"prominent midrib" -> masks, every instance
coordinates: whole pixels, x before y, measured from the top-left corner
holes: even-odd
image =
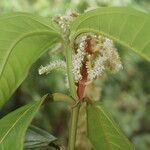
[[[115,126],[113,122],[111,120],[106,114],[101,107],[97,107],[93,106],[93,110],[94,110],[97,116],[97,118],[99,118],[100,117],[98,113],[98,110],[96,109],[99,109],[111,124],[118,134],[120,136],[124,138],[125,138]],[[119,147],[120,149],[120,146],[115,143],[114,143],[111,141],[110,140],[111,136],[110,138],[109,134],[106,133],[109,133],[106,128],[105,128],[101,122],[101,119],[98,119],[99,121],[101,125],[103,132],[104,138],[105,136],[105,141],[108,143],[107,146],[109,145],[109,148],[112,149],[110,146],[110,144],[114,144],[112,145]],[[124,141],[127,142],[129,141]]]
[[[98,120],[100,125],[101,125],[103,132],[104,138],[105,140],[108,144],[105,145],[109,148],[109,150],[113,149],[110,147],[109,140],[110,142],[108,134],[104,132],[106,131],[107,132],[106,128],[104,127],[102,122],[101,121],[100,116],[99,118],[97,107],[93,105],[94,106],[92,106],[95,113],[97,117],[97,121]]]
[[[57,36],[58,33],[52,31],[44,30],[42,31],[37,31],[26,33],[21,36],[18,38],[17,39],[10,47],[8,51],[8,53],[4,61],[2,62],[4,62],[2,66],[2,68],[0,74],[0,80],[1,80],[3,72],[4,72],[4,69],[10,56],[13,51],[13,50],[19,42],[20,42],[24,39],[32,36],[43,35],[55,35],[56,34]]]
[[[24,115],[34,106],[30,106],[26,111],[22,113],[20,117],[16,119],[16,120],[11,126],[5,134],[1,137],[0,138],[1,138],[0,141],[0,145],[2,143],[7,136],[15,126]]]
[[[39,108],[45,99],[46,95],[42,98],[42,100],[41,101],[32,103],[30,107],[26,110],[25,109],[25,113],[24,111],[21,116],[17,119],[16,120],[9,129],[0,140],[0,145],[3,141],[15,126],[24,115],[33,108],[35,107],[37,109],[34,111],[35,114],[36,112]],[[38,104],[36,104],[37,102]],[[37,105],[37,107],[35,106]],[[32,114],[31,113],[31,115],[32,115]],[[30,120],[31,120],[31,119],[30,118]],[[32,112],[32,113],[33,113],[33,112]]]
[[[119,135],[121,135],[120,131],[117,129],[112,121],[107,115],[101,107],[98,107],[103,114],[112,125],[113,127]]]
[[[119,137],[117,138],[121,138],[121,137],[124,138],[124,143],[125,141],[127,145],[129,141],[126,139],[126,138],[121,132],[120,130],[119,132],[119,128],[118,130],[113,122],[105,112],[103,109],[103,108],[100,107],[100,106],[98,107],[103,114],[111,124],[116,131],[120,137]],[[109,143],[111,143],[118,147],[121,147],[115,143],[111,142]],[[115,136],[115,135],[114,134],[114,136]],[[112,139],[113,139],[113,138],[112,137]]]

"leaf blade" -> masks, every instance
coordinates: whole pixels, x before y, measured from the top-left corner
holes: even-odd
[[[150,32],[149,28],[150,24],[150,15],[130,8],[118,7],[104,7],[106,8],[101,8],[91,11],[79,16],[72,24],[71,27],[71,35],[72,41],[80,34],[83,32],[95,32],[106,36],[114,40],[124,46],[132,50],[138,54],[144,57],[145,59],[150,60],[150,54],[149,50],[150,44]]]
[[[47,95],[40,100],[39,101],[35,101],[16,110],[7,115],[3,118],[0,121],[0,149],[6,150],[10,150],[12,147],[13,144],[13,149],[18,150],[19,150],[23,149],[23,145],[25,133],[31,121],[40,107],[44,101],[46,99]]]
[[[98,149],[117,150],[124,150],[128,149],[129,150],[133,150],[133,147],[126,137],[124,136],[118,126],[110,116],[109,114],[102,105],[90,104],[92,105],[88,105],[87,110],[87,127],[89,140],[90,140],[96,150]]]
[[[60,39],[60,35],[59,30],[52,22],[48,20],[38,16],[32,15],[25,13],[13,13],[11,14],[1,15],[0,18],[0,107],[2,107],[14,91],[26,77],[29,69],[34,62],[55,42],[56,42]]]

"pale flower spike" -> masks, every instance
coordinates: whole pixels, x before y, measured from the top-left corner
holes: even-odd
[[[50,62],[47,66],[43,67],[43,66],[40,67],[38,71],[39,73],[39,75],[46,74],[50,73],[52,70],[61,69],[66,69],[66,62],[61,60],[57,60],[57,61]]]
[[[88,74],[87,78],[87,82],[90,82],[97,78],[101,77],[104,75],[105,71],[109,70],[113,72],[117,72],[123,68],[121,63],[119,55],[116,48],[115,47],[113,41],[103,36],[92,33],[86,33],[79,35],[75,42],[75,53],[73,56],[73,62],[72,60],[73,66],[73,72],[75,81],[77,82],[82,79],[81,70],[82,70],[83,62],[86,63],[87,73]],[[90,37],[91,39],[91,52],[90,54],[85,51],[86,46],[87,46],[85,42],[87,37]]]
[[[86,36],[83,36],[80,42],[79,46],[77,50],[77,52],[74,56],[73,59],[73,63],[72,61],[73,65],[73,69],[72,70],[76,81],[80,81],[78,80],[82,79],[82,77],[80,73],[82,65],[82,63],[86,54],[85,49],[84,51],[85,46],[85,42]]]

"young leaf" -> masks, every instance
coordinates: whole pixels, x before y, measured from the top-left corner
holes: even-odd
[[[120,7],[105,7],[90,11],[82,15],[81,15],[72,23],[71,28],[71,35],[72,41],[73,41],[75,37],[84,32],[95,32],[106,36],[110,38],[124,46],[134,51],[148,60],[150,60],[150,50],[149,52],[150,46],[150,15],[130,8]]]
[[[44,96],[41,100],[33,102],[32,103],[22,107],[12,112],[0,120],[0,150],[12,150],[10,149],[17,150],[23,150],[23,145],[25,133],[31,121],[35,115],[36,113],[39,109],[41,105],[44,101],[46,98],[46,96]]]
[[[59,30],[56,28],[52,22],[37,16],[25,13],[10,13],[12,14],[0,15],[0,107],[2,107],[7,100],[14,91],[26,77],[29,69],[30,67],[37,58],[42,54],[55,42],[60,38]]]
[[[41,148],[42,147],[48,146],[49,144],[54,142],[55,140],[56,142],[56,138],[52,135],[45,131],[44,130],[32,125],[33,126],[30,126],[27,130],[25,138],[25,143],[24,145],[25,149]]]
[[[103,106],[95,104],[89,104],[87,108],[87,127],[89,140],[90,140],[95,150],[133,150],[133,147],[126,137],[123,134],[120,130],[118,126],[113,120]]]

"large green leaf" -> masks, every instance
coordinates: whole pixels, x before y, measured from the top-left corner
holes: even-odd
[[[133,150],[133,147],[126,137],[123,134],[120,130],[118,126],[113,120],[110,114],[105,110],[103,106],[95,104],[89,104],[87,108],[87,126],[88,136],[95,150]]]
[[[130,8],[121,7],[123,8],[117,7],[103,7],[105,8],[101,8],[91,11],[79,16],[72,24],[71,27],[71,34],[72,42],[75,37],[81,33],[86,32],[95,32],[106,36],[112,39],[126,47],[134,51],[148,60],[150,60],[150,15]]]
[[[44,96],[41,100],[33,102],[32,103],[22,107],[18,109],[13,112],[12,112],[0,120],[0,150],[22,150],[23,148],[24,139],[25,133],[31,121],[40,107],[44,100],[45,100],[46,96]]]
[[[30,67],[37,58],[55,42],[60,38],[59,30],[58,30],[52,22],[44,18],[29,14],[25,13],[14,13],[10,14],[0,15],[0,107],[7,101],[10,96],[14,91],[20,84],[23,81],[27,74]]]

